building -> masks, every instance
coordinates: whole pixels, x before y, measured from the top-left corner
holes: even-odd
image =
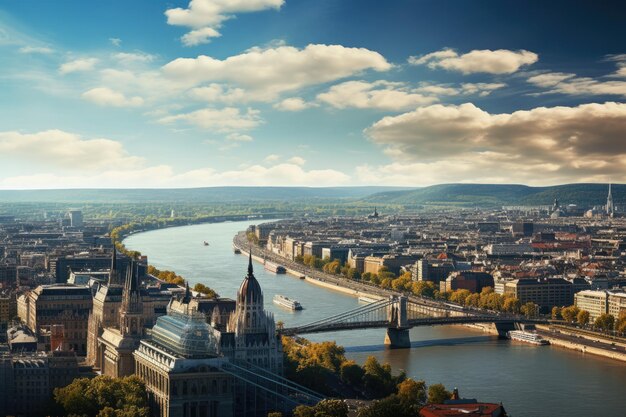
[[[74,209],[69,211],[68,214],[70,221],[70,226],[74,228],[82,228],[83,226],[83,215],[81,210]]]
[[[68,347],[81,357],[87,354],[87,347],[88,320],[92,305],[92,295],[89,287],[64,284],[53,284],[51,285],[42,285],[22,296],[18,302],[18,314],[21,320],[38,336],[48,330],[51,325],[62,325],[65,333],[64,337]],[[46,350],[50,350],[49,345]]]
[[[611,217],[615,216],[614,215],[615,210],[611,189],[611,184],[609,184],[608,194],[607,198],[606,209],[606,214]]]
[[[543,312],[547,312],[554,306],[568,306],[573,304],[573,298],[572,283],[562,278],[521,278],[506,282],[504,286],[504,295],[509,294],[519,299],[522,304],[532,302],[539,305]]]
[[[135,361],[135,372],[146,384],[149,402],[154,416],[165,417],[185,417],[198,416],[209,417],[234,416],[234,382],[232,376],[220,370],[221,363],[227,359],[220,357],[218,342],[203,314],[189,307],[189,291],[184,298],[175,304],[170,304],[167,315],[158,318],[148,337],[141,340],[138,348],[133,354]]]
[[[617,290],[615,291],[609,291],[608,296],[608,313],[617,319],[621,313],[626,312],[626,293],[622,290]]]
[[[216,314],[212,317],[211,324],[215,337],[219,342],[220,353],[226,357],[249,362],[275,374],[282,375],[283,369],[282,342],[277,334],[273,314],[264,310],[263,295],[260,285],[254,275],[251,256],[249,259],[248,272],[241,285],[237,294],[236,309],[229,316],[227,322],[221,321],[221,315]]]
[[[589,317],[591,322],[595,321],[600,315],[608,313],[608,291],[589,290],[585,290],[574,294],[574,302],[575,306],[582,310],[589,312]]]
[[[9,348],[12,353],[29,352],[33,352],[37,351],[38,343],[37,338],[31,330],[27,326],[20,324],[12,327],[7,330],[7,341]]]
[[[480,292],[486,287],[494,287],[494,280],[492,275],[484,272],[468,271],[458,271],[456,272],[452,272],[445,280],[440,282],[440,291],[445,292],[454,291],[460,289],[466,289],[473,293]]]
[[[119,312],[117,327],[110,326],[104,328],[102,334],[98,339],[98,345],[97,354],[100,358],[96,361],[101,365],[101,373],[116,378],[132,375],[135,371],[133,352],[139,345],[141,338],[144,334],[145,317],[140,289],[138,268],[135,262],[131,262],[128,267]]]
[[[55,388],[66,386],[79,376],[79,369],[77,357],[74,352],[56,351],[48,354],[38,353],[16,354],[0,353],[0,411],[0,415],[39,416],[48,415],[51,396]]]
[[[487,417],[506,417],[508,416],[502,404],[488,403],[481,403],[474,399],[459,398],[458,389],[454,388],[451,399],[443,401],[443,404],[429,404],[421,409],[418,415],[421,417],[460,417],[464,416]]]

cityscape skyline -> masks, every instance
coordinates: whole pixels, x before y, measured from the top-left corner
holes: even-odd
[[[400,1],[389,4],[367,1],[239,0],[183,0],[168,2],[137,1],[130,4],[114,1],[99,6],[70,0],[61,5],[35,1],[0,4],[0,47],[5,61],[0,71],[2,126],[0,130],[0,189],[77,188],[172,188],[240,185],[313,186],[389,185],[415,187],[443,183],[521,183],[535,186],[583,182],[626,183],[626,150],[623,134],[626,129],[626,53],[620,40],[626,36],[622,22],[626,9],[615,1],[592,7],[582,2],[473,3]]]

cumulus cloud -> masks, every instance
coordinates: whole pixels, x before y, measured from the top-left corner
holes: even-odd
[[[101,106],[124,107],[137,107],[144,104],[144,100],[140,96],[127,97],[122,93],[113,90],[107,87],[99,87],[88,90],[81,95],[85,99]]]
[[[340,109],[351,107],[364,109],[395,110],[404,110],[427,104],[432,104],[444,96],[473,95],[488,96],[492,91],[505,87],[504,83],[465,83],[460,85],[423,83],[416,87],[411,87],[408,83],[379,80],[374,82],[360,81],[349,81],[332,86],[328,91],[317,95],[317,100]]]
[[[222,82],[231,83],[246,90],[252,99],[269,101],[274,99],[281,93],[296,90],[300,88],[348,77],[369,69],[377,71],[388,71],[392,66],[379,53],[363,48],[350,48],[339,45],[310,44],[303,49],[287,46],[281,46],[265,49],[253,48],[241,54],[229,57],[223,60],[201,55],[196,58],[178,58],[163,67],[165,74],[174,79],[184,79],[194,83],[211,82]]]
[[[292,98],[287,98],[273,105],[273,107],[278,110],[283,111],[295,112],[304,110],[308,108],[317,106],[317,104],[311,102],[307,102],[300,97],[290,97]]]
[[[269,163],[274,162],[275,162],[280,159],[280,155],[274,154],[270,154],[264,158],[264,161]]]
[[[40,166],[52,167],[65,170],[84,170],[91,171],[106,167],[115,166],[122,170],[127,166],[137,166],[143,162],[142,158],[130,156],[124,149],[121,143],[113,140],[101,138],[85,139],[79,135],[59,130],[49,130],[33,133],[23,133],[15,131],[8,131],[0,132],[0,160],[11,161],[19,160],[32,165],[34,169]]]
[[[547,89],[543,94],[562,94],[578,96],[583,95],[615,95],[626,96],[626,81],[616,80],[599,80],[587,77],[579,77],[575,74],[567,73],[554,72],[552,73],[545,73],[529,77],[527,80],[530,84]],[[617,73],[612,75],[619,75],[620,68]],[[623,74],[626,75],[626,69]]]
[[[181,39],[185,46],[195,46],[201,44],[205,44],[210,42],[212,38],[219,37],[222,35],[215,29],[208,27],[198,29],[193,30],[184,35]]]
[[[463,177],[471,181],[486,177],[493,179],[494,173],[511,181],[524,180],[522,173],[526,171],[528,179],[547,181],[572,181],[595,180],[612,176],[622,178],[626,176],[626,148],[623,143],[623,133],[626,128],[626,104],[609,102],[602,104],[585,104],[575,107],[542,107],[510,113],[491,114],[470,103],[454,106],[435,105],[419,108],[414,111],[381,119],[364,132],[374,143],[384,146],[387,154],[402,164],[426,164],[422,167],[443,167],[448,164],[447,172],[474,164],[475,170],[471,177]]]
[[[256,127],[262,123],[258,110],[248,109],[245,113],[241,113],[238,108],[228,107],[220,109],[207,108],[187,113],[168,116],[159,119],[159,123],[168,124],[176,122],[183,122],[206,129],[213,129],[219,132],[228,132],[240,130],[248,130]]]
[[[271,9],[278,9],[284,4],[284,0],[191,0],[187,8],[175,8],[166,10],[167,23],[171,25],[176,25],[188,27],[195,29],[182,37],[182,42],[189,46],[208,42],[209,38],[220,36],[217,30],[222,26],[223,22],[233,17],[234,14],[256,12]]]
[[[190,96],[195,99],[210,102],[219,102],[226,103],[245,102],[249,100],[244,89],[238,88],[233,88],[216,83],[212,83],[207,86],[193,88],[189,93]]]
[[[109,38],[109,42],[114,46],[119,47],[121,45],[122,41],[121,39],[117,38]]]
[[[115,60],[123,64],[142,63],[148,63],[152,62],[155,58],[155,56],[144,52],[137,52],[129,53],[119,52],[121,53],[116,53],[112,55]]]
[[[295,156],[287,160],[287,162],[293,164],[301,166],[305,164],[306,162],[307,161],[303,158],[298,156]]]
[[[59,67],[59,72],[64,75],[75,72],[86,71],[92,70],[99,61],[97,58],[82,58],[66,62]]]
[[[327,92],[318,95],[317,99],[336,108],[356,107],[354,108],[372,108],[386,110],[397,110],[413,108],[419,105],[428,104],[438,100],[436,97],[422,95],[418,93],[412,92],[400,83],[393,83],[385,81],[368,82],[364,81],[349,81],[331,87]]]
[[[176,187],[239,186],[331,186],[348,184],[351,177],[339,171],[330,169],[316,170],[306,170],[295,164],[283,163],[267,167],[256,165],[246,166],[236,170],[219,171],[210,167],[198,169],[177,173],[168,165],[163,165],[123,170],[114,169],[104,170],[98,173],[89,174],[63,175],[46,173],[18,176],[0,179],[0,188],[7,189],[34,189],[57,188],[63,183],[63,188],[95,188],[100,187],[104,184],[123,184],[129,188]]]
[[[226,136],[227,141],[240,142],[247,142],[254,141],[252,137],[248,135],[237,133],[231,133]]]
[[[460,55],[453,49],[444,49],[421,56],[411,56],[407,61],[412,65],[425,65],[432,69],[440,68],[451,71],[456,71],[465,74],[478,73],[501,74],[509,74],[517,71],[520,67],[538,62],[538,54],[524,50],[515,51],[502,49],[496,50],[473,50],[467,53]]]
[[[51,48],[38,46],[40,47],[34,46],[25,46],[21,48],[20,47],[19,52],[25,54],[50,54],[54,52],[55,51]]]

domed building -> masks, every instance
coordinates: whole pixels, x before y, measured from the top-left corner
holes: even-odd
[[[282,342],[276,332],[276,327],[273,314],[265,311],[263,293],[260,285],[254,274],[251,255],[250,255],[247,273],[238,291],[236,307],[229,317],[226,323],[221,322],[219,311],[214,312],[211,325],[216,338],[219,342],[220,353],[229,358],[246,361],[278,375],[282,375],[283,369]]]
[[[187,286],[185,296],[180,299],[174,299],[169,303],[167,315],[159,317],[146,338],[142,339],[137,349],[134,353],[136,373],[146,384],[149,402],[154,414],[160,417],[212,416],[234,416],[234,382],[232,376],[222,371],[220,367],[226,359],[220,356],[218,343],[203,313],[190,306],[191,294]]]

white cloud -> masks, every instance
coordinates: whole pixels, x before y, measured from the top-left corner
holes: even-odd
[[[253,100],[273,100],[281,93],[354,75],[366,70],[387,71],[392,67],[379,53],[362,48],[350,48],[339,45],[315,45],[311,44],[303,49],[287,46],[281,46],[267,49],[253,48],[243,53],[222,60],[203,55],[193,58],[178,58],[163,67],[165,74],[174,79],[183,79],[193,83],[212,82],[221,82],[232,83],[246,90]]]
[[[142,52],[138,52],[128,53],[120,52],[112,55],[115,60],[121,63],[126,65],[136,63],[148,63],[152,62],[155,58],[155,56],[147,53]]]
[[[556,93],[576,96],[583,95],[615,95],[626,96],[626,81],[602,80],[598,80],[587,77],[579,77],[574,74],[568,73],[560,73],[545,73],[533,76],[527,79],[528,82],[538,87],[547,88],[548,90],[542,93]],[[619,71],[613,75],[619,74]]]
[[[339,108],[353,107],[358,108],[372,108],[386,110],[397,110],[413,108],[419,105],[432,103],[438,100],[436,97],[428,96],[413,92],[401,83],[393,83],[386,81],[378,81],[371,83],[364,81],[348,81],[346,82],[332,86],[327,92],[319,94],[317,99],[334,107]]]
[[[248,135],[237,133],[231,133],[226,136],[227,141],[238,142],[247,142],[254,141],[252,137]]]
[[[82,71],[87,71],[92,70],[99,60],[96,58],[83,58],[74,60],[65,63],[60,66],[59,71],[61,74],[65,74]]]
[[[222,109],[207,108],[184,114],[180,114],[164,117],[159,119],[159,123],[168,124],[181,121],[206,129],[214,129],[220,132],[227,132],[241,130],[248,130],[258,126],[262,121],[257,110],[249,109],[243,114],[238,108],[228,107]]]
[[[274,154],[270,154],[264,158],[264,161],[270,163],[275,162],[280,159],[280,155]]]
[[[117,38],[109,38],[110,43],[114,46],[119,47],[121,45],[122,41],[121,39]]]
[[[287,160],[288,163],[293,164],[300,166],[304,165],[306,162],[307,161],[303,158],[298,156],[295,156]]]
[[[439,51],[420,56],[413,56],[408,59],[408,62],[413,65],[426,65],[432,69],[440,68],[465,74],[476,73],[505,74],[513,73],[523,66],[535,63],[538,59],[538,55],[532,52],[524,50],[514,51],[502,49],[496,50],[473,50],[467,53],[460,55],[455,51],[451,49],[444,49]]]
[[[304,110],[311,107],[315,107],[317,105],[311,102],[307,102],[300,97],[290,97],[292,98],[287,98],[273,105],[273,107],[278,110],[283,111],[296,112]]]
[[[212,83],[207,86],[194,88],[189,93],[190,96],[195,99],[210,102],[221,102],[225,103],[246,102],[248,97],[243,89],[239,88],[231,88],[220,84]]]
[[[191,31],[184,35],[181,39],[185,46],[195,46],[201,44],[205,44],[210,42],[212,38],[219,37],[222,35],[217,31],[209,26],[204,28],[196,29]]]
[[[122,93],[113,90],[107,87],[97,87],[87,91],[82,94],[83,98],[94,103],[102,106],[125,107],[137,107],[144,104],[144,100],[140,96],[127,97]]]
[[[31,165],[34,170],[42,166],[52,167],[63,170],[86,170],[90,171],[111,166],[115,166],[122,170],[127,166],[135,167],[143,162],[142,158],[129,156],[120,142],[102,138],[84,139],[78,135],[58,130],[49,130],[33,133],[23,133],[15,131],[0,132],[0,162],[4,158],[5,162],[19,160]]]
[[[194,45],[207,42],[197,42],[198,38],[206,40],[210,37],[220,36],[217,30],[221,27],[223,22],[233,17],[234,14],[256,12],[271,9],[278,9],[284,4],[284,0],[191,0],[187,9],[175,8],[166,10],[167,23],[171,25],[176,25],[189,27],[196,30],[189,33],[181,38],[186,45]],[[206,32],[203,37],[197,33],[203,29],[210,29],[216,34],[209,34]],[[190,38],[195,38],[196,43],[187,44]],[[189,36],[192,32],[197,34]]]
[[[48,47],[25,46],[21,48],[20,47],[19,52],[25,54],[50,54],[54,52],[54,50],[53,49]]]
[[[510,113],[491,114],[469,103],[456,106],[432,105],[396,116],[383,118],[366,130],[366,134],[373,142],[385,147],[385,152],[400,164],[420,167],[419,175],[439,176],[439,182],[447,180],[446,175],[457,175],[462,167],[475,167],[473,173],[458,177],[471,181],[486,179],[490,181],[497,177],[504,181],[555,182],[593,180],[612,176],[622,178],[626,175],[626,149],[623,145],[623,133],[626,129],[626,104],[608,102],[603,104],[586,104],[575,107],[542,107]]]
[[[284,163],[266,167],[258,165],[245,166],[236,170],[218,171],[209,167],[177,173],[169,166],[164,165],[124,170],[110,169],[94,174],[61,175],[47,173],[18,176],[0,179],[0,188],[5,189],[87,188],[98,188],[105,184],[122,184],[129,188],[177,187],[238,186],[328,186],[344,185],[350,183],[350,177],[344,173],[332,169],[320,170],[305,170],[299,165]]]

